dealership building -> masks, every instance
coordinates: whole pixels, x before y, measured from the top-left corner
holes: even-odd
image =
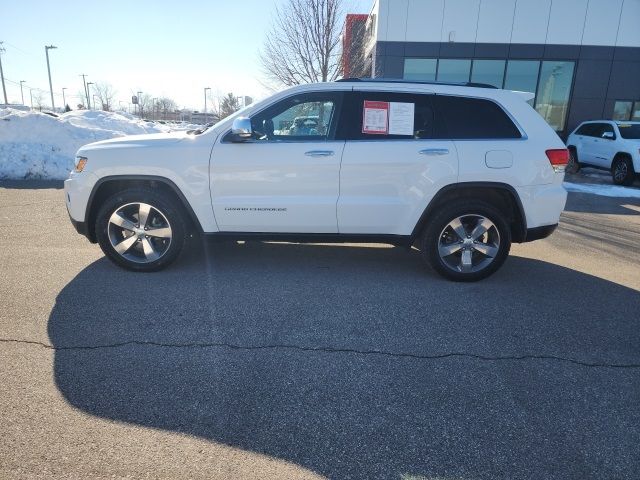
[[[424,81],[484,83],[507,89],[532,92],[536,96],[530,103],[562,137],[582,121],[592,119],[640,120],[640,0],[376,0],[369,15],[348,15],[343,36],[343,59],[345,76],[358,77],[369,76]]]

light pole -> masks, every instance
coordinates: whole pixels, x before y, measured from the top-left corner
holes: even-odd
[[[64,87],[62,88],[63,102],[63,109],[66,109],[66,103],[65,90],[68,88]]]
[[[51,75],[50,69],[50,65],[48,51],[51,49],[55,49],[58,47],[51,45],[49,46],[45,46],[45,50],[47,63],[48,74],[50,90],[51,100],[52,106],[52,110],[55,111],[54,97],[53,93]]]
[[[142,92],[140,91],[137,92],[138,104],[138,113],[140,118],[142,119],[142,111],[141,96]]]
[[[91,98],[90,89],[89,85],[93,85],[95,83],[91,82],[87,82],[86,85],[87,93],[88,107],[91,111]]]
[[[0,77],[2,85],[4,98],[4,103],[8,105],[6,90],[3,72],[1,59],[2,55],[6,50],[2,47],[3,42],[0,42]]]
[[[89,102],[89,97],[87,85],[86,80],[86,74],[81,74],[79,75],[83,77],[84,90],[85,92],[85,98],[87,105]]]
[[[24,105],[23,85],[23,84],[27,82],[23,80],[20,80],[20,87],[21,93],[22,105]]]
[[[204,90],[204,117],[205,125],[207,122],[207,93],[208,89],[210,92],[211,88],[209,87],[205,87]]]

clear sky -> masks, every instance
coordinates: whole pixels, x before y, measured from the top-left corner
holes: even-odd
[[[49,100],[48,81],[44,46],[53,44],[59,49],[49,51],[56,106],[62,105],[62,87],[66,87],[67,97],[79,95],[83,90],[81,73],[88,74],[87,81],[110,83],[116,88],[118,101],[128,102],[133,92],[142,91],[156,97],[167,96],[176,100],[179,106],[201,110],[203,106],[203,87],[211,87],[213,92],[262,97],[268,92],[261,84],[262,77],[258,54],[273,16],[274,7],[287,0],[229,0],[189,1],[147,0],[98,2],[63,0],[0,0],[0,41],[4,41],[5,52],[2,59],[9,102],[21,103],[18,81],[26,79],[26,85],[44,90]],[[345,0],[350,13],[368,13],[374,0]],[[79,99],[71,98],[66,101],[74,108]],[[25,87],[25,103],[29,105],[29,92]]]

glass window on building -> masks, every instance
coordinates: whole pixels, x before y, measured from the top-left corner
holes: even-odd
[[[540,65],[540,61],[518,60],[509,60],[507,64],[507,68],[505,77],[504,88],[510,90],[528,92],[535,94],[536,90],[539,69]],[[533,99],[528,102],[533,106]]]
[[[404,62],[404,79],[420,81],[435,81],[436,77],[437,59],[407,58]]]
[[[636,101],[634,104],[634,107],[632,112],[631,119],[633,121],[640,121],[640,101]]]
[[[570,93],[573,78],[574,62],[552,61],[542,62],[535,105],[535,108],[542,117],[546,120],[549,125],[557,131],[563,131],[567,115]]]
[[[502,88],[505,68],[505,60],[474,60],[472,68],[471,81],[474,82],[492,85],[498,88]]]
[[[469,81],[471,66],[471,60],[459,59],[442,59],[438,61],[437,81],[442,82],[467,82]]]
[[[613,120],[619,120],[626,121],[630,120],[633,108],[633,102],[629,101],[616,101],[614,107]]]

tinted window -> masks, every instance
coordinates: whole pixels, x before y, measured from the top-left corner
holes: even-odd
[[[630,101],[616,101],[614,107],[613,120],[621,120],[625,121],[630,120],[633,108],[633,103]]]
[[[618,124],[618,128],[622,137],[626,139],[640,139],[640,124]]]
[[[542,117],[546,120],[549,125],[557,131],[560,131],[564,129],[568,109],[571,86],[573,78],[574,62],[550,61],[544,61],[542,64],[535,103],[535,108]]]
[[[436,59],[406,58],[404,65],[404,78],[409,80],[428,81],[435,81],[436,77],[437,61]]]
[[[593,124],[584,124],[578,128],[575,133],[575,134],[579,135],[588,136],[592,136],[593,126]]]
[[[510,90],[529,92],[535,94],[538,77],[540,62],[536,61],[520,60],[508,60],[506,75],[505,77],[504,88]],[[527,102],[533,105],[533,99]]]
[[[474,60],[472,68],[471,81],[474,82],[492,85],[498,88],[502,88],[505,69],[505,60]]]
[[[452,139],[478,139],[521,138],[520,132],[502,108],[492,101],[483,99],[440,95],[435,95],[435,102],[438,122],[442,121],[446,130],[445,137]]]
[[[463,59],[440,59],[438,63],[437,81],[442,82],[467,82],[469,81],[471,65],[471,60]]]
[[[434,112],[432,104],[433,95],[423,94],[412,94],[381,92],[354,92],[348,96],[349,100],[345,106],[345,116],[336,138],[354,140],[378,140],[401,139],[428,139],[440,134],[434,122]],[[401,135],[386,133],[367,133],[367,127],[363,127],[365,116],[365,107],[375,103],[383,108],[392,108],[392,103],[398,103],[413,110],[413,130],[411,134]]]
[[[613,133],[612,134],[614,135],[614,139],[616,137],[615,132],[612,125],[608,124],[601,124],[601,127],[599,133],[601,137],[605,132]]]

